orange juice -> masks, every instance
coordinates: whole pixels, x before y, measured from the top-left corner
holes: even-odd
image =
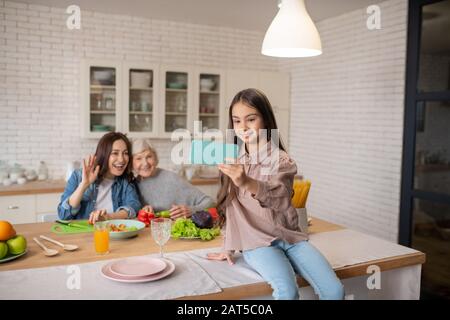
[[[109,230],[105,229],[107,230],[95,230],[94,233],[94,239],[95,251],[99,254],[105,254],[109,252]]]

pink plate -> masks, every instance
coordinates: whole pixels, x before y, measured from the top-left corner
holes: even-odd
[[[110,267],[113,262],[107,264],[102,267],[101,273],[104,277],[114,281],[129,283],[139,283],[153,281],[161,279],[171,274],[175,269],[174,263],[169,260],[165,259],[163,260],[167,263],[167,267],[159,273],[147,276],[130,279],[129,277],[125,277],[117,275],[111,272]]]
[[[162,271],[166,268],[166,264],[165,260],[160,259],[156,258],[146,257],[134,257],[113,262],[110,267],[110,271],[116,275],[130,278],[141,277],[152,275],[158,273]]]

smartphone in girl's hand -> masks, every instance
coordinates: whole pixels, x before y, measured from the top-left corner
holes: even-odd
[[[214,165],[228,163],[229,159],[237,159],[238,153],[238,145],[232,144],[226,144],[221,142],[200,140],[193,140],[191,144],[190,156],[191,164]]]

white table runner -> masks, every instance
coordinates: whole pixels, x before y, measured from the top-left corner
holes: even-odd
[[[141,283],[120,283],[105,278],[100,274],[101,267],[112,260],[108,260],[74,265],[79,267],[80,273],[80,289],[69,289],[67,284],[69,281],[69,287],[73,287],[73,270],[68,266],[60,266],[32,269],[15,270],[0,272],[0,299],[79,299],[172,299],[185,296],[197,295],[220,292],[221,288],[216,283],[207,273],[184,253],[170,253],[164,255],[176,265],[175,271],[167,277],[156,281]]]

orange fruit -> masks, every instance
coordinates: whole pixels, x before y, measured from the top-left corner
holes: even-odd
[[[12,225],[12,224],[7,221],[1,221],[0,219],[0,241],[6,241],[15,236],[16,234],[16,232]]]

